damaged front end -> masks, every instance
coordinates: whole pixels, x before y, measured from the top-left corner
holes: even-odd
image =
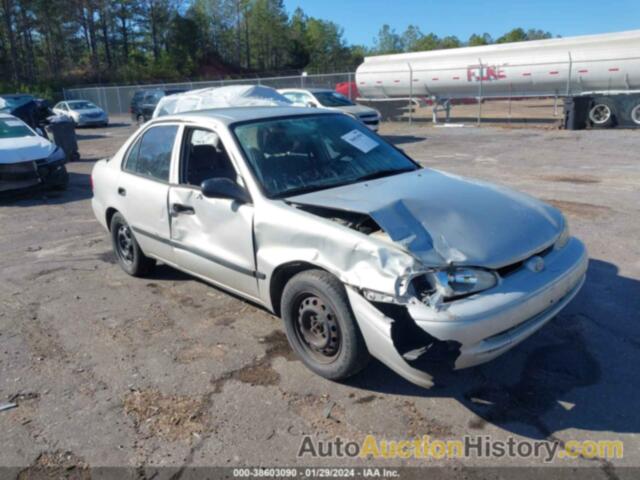
[[[326,193],[320,192],[289,199],[291,206],[364,235],[378,246],[377,258],[394,257],[399,249],[404,255],[404,271],[387,269],[382,261],[366,275],[356,275],[362,268],[363,258],[336,267],[345,285],[353,311],[370,353],[403,377],[423,387],[432,387],[435,368],[461,369],[487,362],[512,348],[543,326],[571,301],[583,284],[588,262],[586,249],[580,241],[570,236],[565,220],[558,211],[535,200],[506,190],[468,182],[435,173],[422,172],[400,185],[393,181]],[[468,184],[474,195],[447,197],[443,189],[463,191],[460,182]],[[332,252],[341,252],[340,246],[333,247]],[[402,199],[381,201],[402,195]]]
[[[55,188],[61,188],[67,185],[68,181],[68,174],[65,167],[66,159],[64,153],[61,149],[57,149],[50,157],[32,161],[26,161],[14,163],[0,163],[0,193],[8,192],[41,186]]]

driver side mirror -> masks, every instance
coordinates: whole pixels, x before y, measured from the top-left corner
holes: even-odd
[[[217,177],[204,180],[201,185],[202,194],[208,198],[219,198],[235,200],[239,203],[244,204],[251,203],[252,200],[249,194],[244,188],[228,178]]]
[[[306,106],[312,108],[317,108],[318,106],[315,102],[311,101],[310,101],[306,103]]]

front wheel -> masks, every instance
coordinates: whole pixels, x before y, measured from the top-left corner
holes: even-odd
[[[366,366],[370,358],[368,351],[351,309],[344,286],[336,277],[322,270],[308,270],[295,275],[285,287],[281,301],[281,315],[284,321],[287,337],[293,349],[307,367],[324,378],[335,380],[341,380],[356,374]]]
[[[122,215],[118,212],[113,215],[110,225],[113,249],[119,264],[124,271],[130,275],[138,277],[146,275],[152,270],[155,265],[155,261],[144,254],[136,240],[130,227]]]

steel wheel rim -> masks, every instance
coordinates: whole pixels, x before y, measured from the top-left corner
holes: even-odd
[[[118,255],[124,262],[128,264],[132,264],[134,260],[134,256],[133,239],[130,228],[126,225],[119,225],[116,234],[116,248]]]
[[[604,104],[598,104],[593,107],[589,115],[593,123],[600,125],[606,123],[611,117],[611,111],[610,107]]]
[[[637,104],[632,110],[631,114],[631,118],[634,123],[638,125],[640,125],[640,104]]]
[[[296,304],[294,329],[300,344],[315,361],[325,364],[333,362],[340,354],[342,343],[342,336],[335,312],[318,296],[311,294],[302,294]]]

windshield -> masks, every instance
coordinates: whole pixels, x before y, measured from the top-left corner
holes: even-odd
[[[97,106],[92,103],[88,101],[74,101],[72,102],[67,102],[70,109],[75,110],[95,109],[98,108]]]
[[[0,118],[0,139],[20,138],[21,137],[35,136],[32,130],[29,129],[21,120],[10,118]]]
[[[413,161],[358,122],[345,114],[304,116],[266,120],[239,124],[232,128],[244,153],[268,197],[277,198],[319,190],[413,170],[420,168]]]
[[[314,92],[313,94],[316,98],[323,106],[330,107],[353,106],[354,104],[349,99],[342,95],[336,92]]]

